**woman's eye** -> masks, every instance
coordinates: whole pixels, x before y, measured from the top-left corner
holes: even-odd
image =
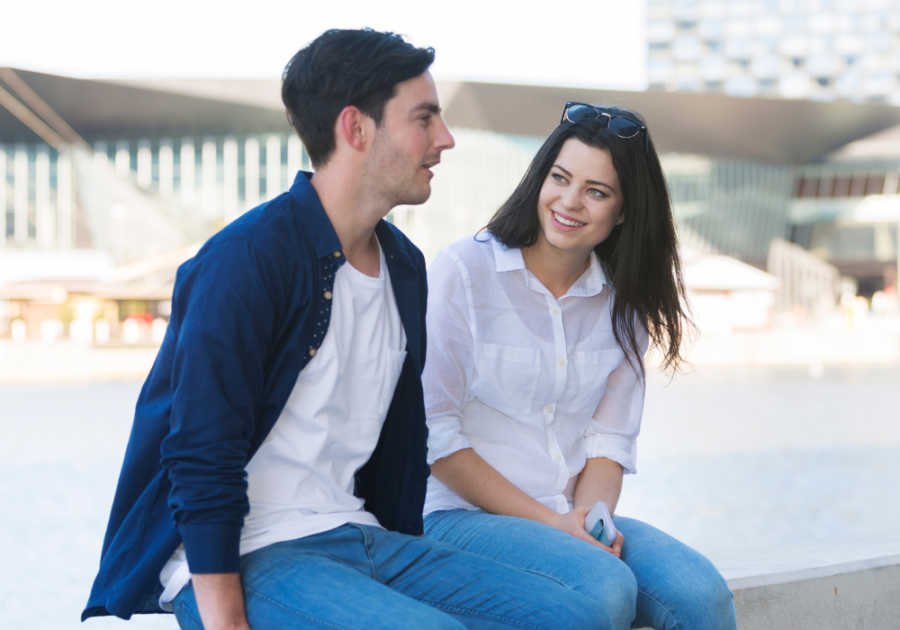
[[[566,181],[564,177],[561,175],[555,173],[550,176],[554,179],[554,181],[562,183]]]
[[[592,197],[600,199],[601,198],[603,198],[607,195],[598,189],[592,188],[587,191]]]

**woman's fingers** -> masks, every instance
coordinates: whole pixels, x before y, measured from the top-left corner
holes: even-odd
[[[577,532],[573,534],[576,537],[604,550],[615,555],[613,549],[602,543],[597,540],[591,536],[587,532],[582,530],[581,532]]]
[[[577,507],[565,514],[559,514],[551,524],[556,528],[577,538],[602,549],[607,552],[620,558],[621,556],[621,535],[620,533],[612,548],[598,541],[585,530],[584,525],[584,521],[587,514],[590,510],[590,506]]]
[[[621,554],[624,540],[624,537],[620,530],[619,532],[618,530],[616,539],[613,545],[613,552],[617,557],[621,558]]]

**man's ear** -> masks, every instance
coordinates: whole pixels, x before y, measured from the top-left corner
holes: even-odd
[[[356,151],[362,151],[368,139],[364,121],[366,117],[356,106],[347,106],[340,113],[337,120],[336,131],[340,138]]]

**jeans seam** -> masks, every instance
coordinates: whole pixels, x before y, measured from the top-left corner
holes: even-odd
[[[642,590],[638,589],[638,594],[643,595],[655,603],[663,610],[664,610],[671,619],[675,625],[676,630],[682,626],[677,620],[673,613],[668,609],[666,605],[648,593]]]
[[[370,552],[370,532],[362,526],[352,523],[348,524],[358,529],[362,533],[364,546],[366,557],[370,567],[371,573],[371,577],[377,581],[377,574],[375,565]]]
[[[431,607],[448,613],[462,615],[475,618],[486,619],[532,630],[543,630],[543,626],[512,618],[501,615],[445,604],[430,601],[425,599],[413,598],[413,599]]]
[[[189,618],[194,625],[203,628],[202,621],[198,619],[194,616],[190,606],[186,605],[182,600],[179,604],[180,610]]]
[[[259,591],[244,585],[245,599],[248,595],[290,616],[329,630],[351,630],[349,627],[337,624],[329,621],[323,620],[293,607],[286,605],[280,601],[270,597]]]

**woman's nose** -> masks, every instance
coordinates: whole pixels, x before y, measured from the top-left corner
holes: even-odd
[[[564,193],[561,198],[561,202],[564,208],[568,210],[577,210],[580,206],[580,196],[578,192],[574,187],[569,187]]]

